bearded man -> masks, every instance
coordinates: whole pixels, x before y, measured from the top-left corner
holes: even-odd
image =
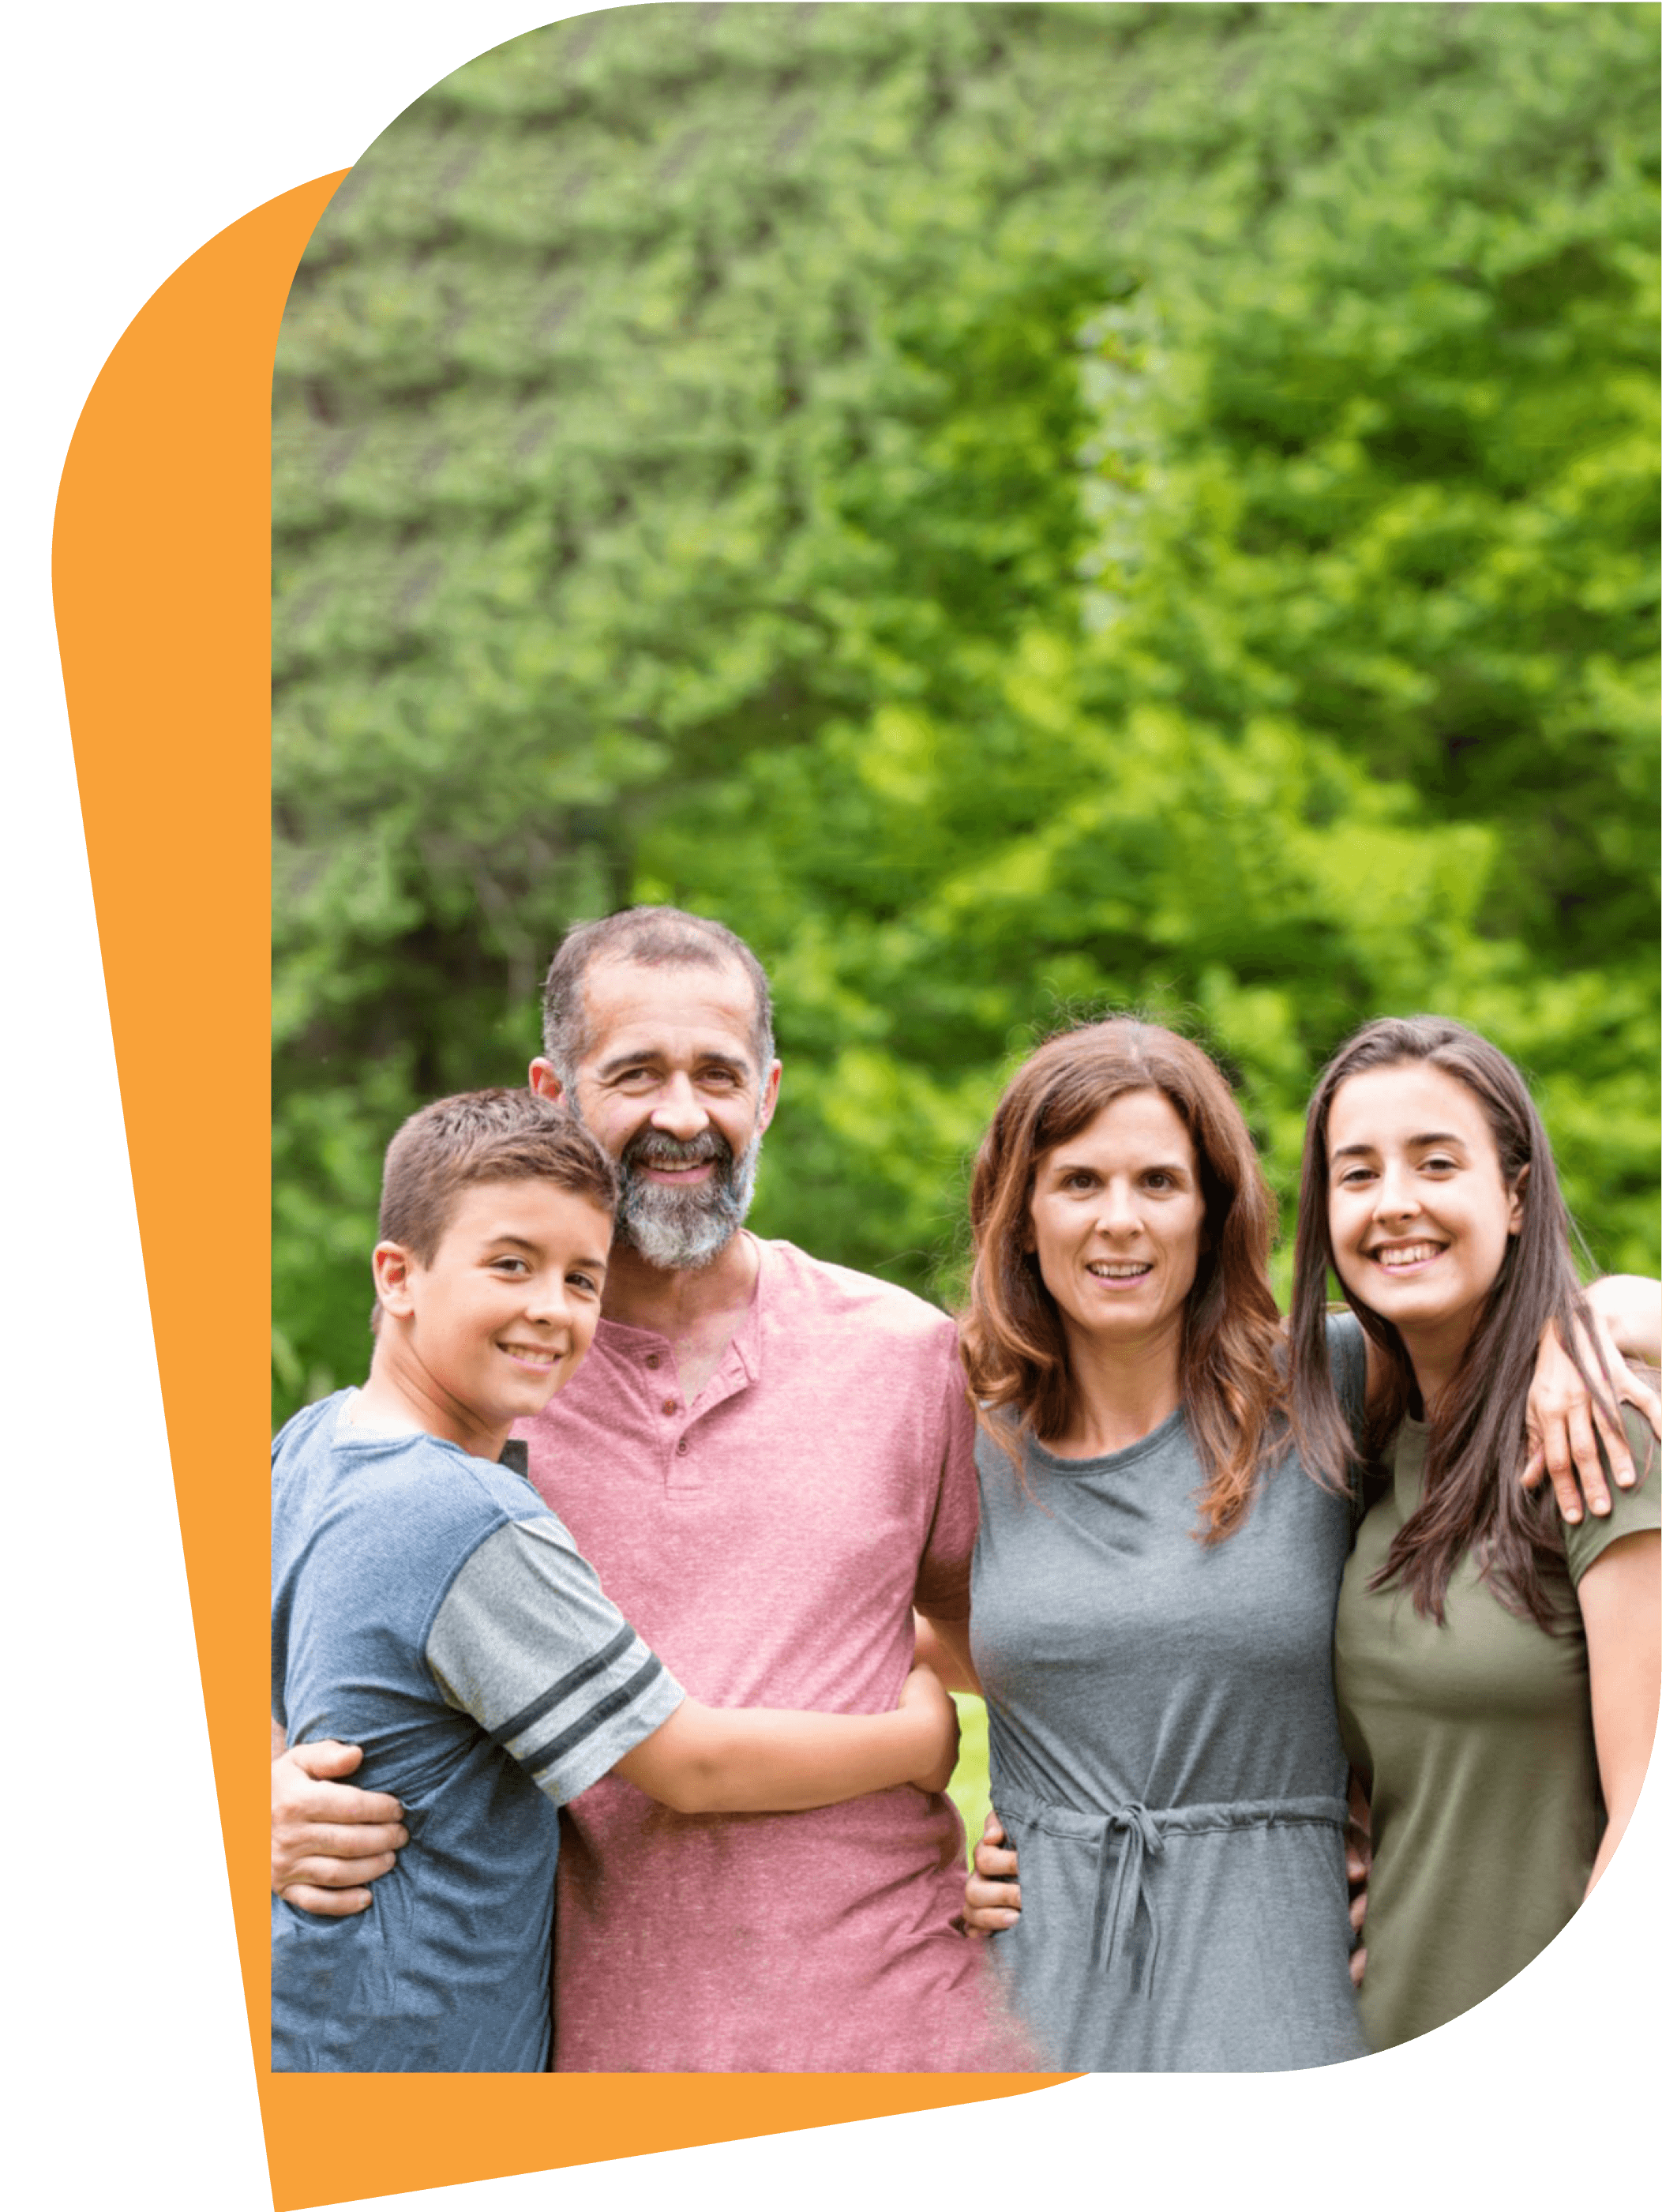
[[[911,1294],[743,1229],[779,1083],[767,976],[748,946],[719,924],[669,908],[636,908],[571,930],[553,961],[544,993],[544,1054],[531,1066],[531,1086],[567,1104],[619,1164],[624,1188],[601,1318],[585,1365],[525,1431],[531,1475],[620,1607],[692,1695],[715,1703],[875,1711],[894,1704],[913,1656],[914,1605],[951,1651],[961,1650],[976,1517],[972,1419],[951,1322]],[[896,1789],[823,1814],[685,1817],[609,1778],[567,1808],[557,1875],[554,2059],[557,2070],[948,2070],[1022,2064],[1021,2050],[991,2018],[979,1950],[961,1936],[962,1829],[947,1798]],[[325,1910],[361,1901],[398,1838],[397,1807],[329,1782],[332,1747],[310,1745],[277,1763],[273,1879],[292,1900]]]

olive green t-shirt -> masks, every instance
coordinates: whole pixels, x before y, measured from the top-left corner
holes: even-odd
[[[1612,1513],[1565,1528],[1568,1572],[1555,1577],[1568,1626],[1554,1635],[1504,1607],[1465,1557],[1448,1583],[1442,1625],[1418,1613],[1402,1588],[1368,1589],[1403,1522],[1420,1502],[1427,1436],[1423,1424],[1408,1421],[1396,1437],[1391,1486],[1365,1516],[1344,1577],[1336,1625],[1335,1682],[1346,1753],[1371,1788],[1374,1854],[1367,1911],[1362,2012],[1364,2032],[1376,2051],[1435,2029],[1492,1994],[1538,1954],[1567,1923],[1581,1900],[1604,1824],[1592,1724],[1586,1644],[1571,1588],[1611,1542],[1659,1524],[1659,1478],[1653,1466],[1631,1492],[1611,1487]],[[1647,1426],[1630,1413],[1626,1426],[1637,1468],[1654,1452]]]

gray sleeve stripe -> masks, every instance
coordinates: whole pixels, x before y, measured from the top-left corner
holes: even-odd
[[[635,1642],[635,1632],[626,1623],[604,1648],[585,1660],[503,1724],[489,1732],[492,1741],[507,1749],[514,1737],[519,1736],[601,1673]]]
[[[534,1777],[539,1775],[622,1710],[636,1701],[663,1671],[662,1663],[656,1655],[649,1655],[645,1662],[628,1680],[587,1711],[579,1720],[543,1747],[523,1756],[519,1761],[527,1773]]]

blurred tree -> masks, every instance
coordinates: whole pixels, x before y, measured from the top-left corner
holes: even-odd
[[[1483,1024],[1532,1069],[1601,1261],[1654,1267],[1654,265],[1656,19],[1650,9],[992,6],[633,9],[553,26],[482,56],[400,117],[344,183],[307,250],[283,325],[274,399],[276,1392],[279,1412],[359,1369],[379,1149],[402,1114],[437,1091],[521,1075],[537,977],[567,921],[639,897],[715,911],[751,939],[776,975],[788,1091],[762,1176],[757,1226],[927,1290],[949,1291],[964,1168],[1009,1058],[1041,1023],[1113,996],[1198,1022],[1234,1067],[1277,1182],[1289,1188],[1313,1068],[1367,1012],[1430,1003]]]

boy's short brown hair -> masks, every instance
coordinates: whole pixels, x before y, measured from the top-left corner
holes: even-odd
[[[617,1176],[609,1156],[562,1104],[526,1089],[491,1088],[441,1099],[419,1110],[403,1124],[388,1147],[384,1164],[378,1237],[401,1245],[424,1266],[434,1259],[464,1188],[483,1182],[545,1179],[611,1215],[617,1204]]]

